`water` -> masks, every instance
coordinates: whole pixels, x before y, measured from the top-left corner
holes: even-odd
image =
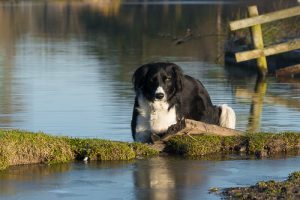
[[[159,199],[163,200],[172,199],[220,199],[220,196],[215,194],[209,194],[209,189],[213,187],[238,187],[256,183],[258,181],[268,180],[272,179],[278,181],[285,179],[288,173],[299,169],[300,157],[292,157],[287,159],[271,160],[246,160],[212,161],[188,160],[176,158],[157,158],[137,160],[129,162],[102,162],[85,164],[80,163],[46,166],[36,165],[12,167],[0,174],[0,193],[2,198],[7,200],[16,199],[42,199],[46,200],[59,199],[150,199]]]
[[[147,62],[158,61],[171,61],[181,66],[185,72],[202,81],[210,94],[214,104],[227,103],[235,109],[238,117],[237,128],[241,130],[262,131],[300,131],[300,81],[296,79],[282,79],[268,78],[266,83],[259,83],[255,93],[256,77],[252,73],[241,75],[237,69],[225,68],[222,64],[222,54],[227,31],[228,20],[236,19],[245,12],[247,5],[258,4],[260,11],[267,12],[297,5],[297,1],[268,1],[149,1],[145,3],[138,1],[118,1],[50,2],[26,1],[0,2],[0,128],[17,128],[32,131],[42,131],[50,134],[80,137],[92,137],[124,141],[131,141],[130,124],[134,95],[131,82],[131,75],[137,67]],[[101,163],[84,165],[80,163],[54,167],[28,166],[12,168],[1,175],[1,193],[8,199],[39,199],[48,195],[52,198],[91,198],[106,194],[108,198],[141,199],[144,192],[154,198],[157,191],[159,195],[178,195],[183,198],[189,198],[195,195],[207,195],[207,189],[211,186],[226,187],[251,184],[265,178],[267,174],[277,179],[285,176],[299,165],[299,158],[284,160],[201,161],[176,160],[159,158],[158,159],[140,160],[128,163]],[[166,188],[152,187],[149,181],[163,175],[151,175],[152,167],[162,165]],[[184,35],[188,27],[192,29],[195,39],[180,45],[174,45],[174,39]],[[237,173],[225,173],[242,163],[244,167],[239,169]],[[104,192],[107,187],[121,189],[110,194]],[[252,170],[251,177],[244,169]],[[145,179],[140,171],[147,171]],[[198,174],[197,180],[193,180],[193,174]],[[77,190],[82,187],[86,190],[82,193]]]

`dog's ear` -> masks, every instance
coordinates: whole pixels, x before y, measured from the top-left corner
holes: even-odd
[[[143,65],[139,67],[134,73],[132,78],[132,82],[134,86],[134,90],[137,91],[141,88],[142,88],[145,81],[145,78],[147,74],[149,69],[149,65]]]
[[[181,91],[183,87],[183,78],[184,76],[181,68],[178,66],[174,64],[172,67],[173,72],[175,76],[175,83],[177,91]]]

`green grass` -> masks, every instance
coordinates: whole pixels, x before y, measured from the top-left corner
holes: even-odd
[[[151,156],[159,154],[157,151],[151,148],[147,145],[140,143],[131,143],[112,141],[105,140],[99,139],[89,139],[69,138],[68,140],[74,153],[77,160],[81,160],[85,157],[87,157],[91,160],[128,160],[133,159],[139,156]]]
[[[82,160],[86,158],[99,161],[104,160],[130,160],[139,157],[144,157],[157,155],[160,153],[148,145],[140,143],[133,143],[113,141],[98,139],[88,139],[64,137],[53,136],[42,133],[35,133],[18,130],[0,130],[0,169],[4,169],[11,165],[15,165],[35,163],[43,163],[47,164],[68,162],[75,160]],[[231,136],[227,137],[207,135],[187,136],[175,136],[169,139],[166,143],[166,151],[170,153],[190,157],[214,156],[226,153],[244,152],[250,155],[255,155],[258,157],[270,156],[279,153],[286,153],[290,151],[300,149],[300,133],[287,132],[278,134],[266,133],[247,134],[242,136]]]
[[[201,156],[216,153],[228,153],[244,151],[250,155],[256,155],[257,157],[261,157],[270,156],[274,154],[281,153],[286,153],[293,150],[300,150],[300,133],[285,132],[285,133],[274,134],[270,133],[249,133],[243,136],[233,136],[225,137],[219,136],[199,135],[190,137],[184,136],[177,136],[173,137],[166,143],[167,147],[167,151],[171,153],[183,155],[189,157]]]
[[[74,158],[74,154],[71,150],[70,146],[64,137],[55,137],[51,136],[41,133],[37,133],[33,134],[29,132],[17,130],[10,130],[6,131],[0,130],[0,169],[4,169],[9,165],[23,164],[36,163],[60,163],[69,161]]]
[[[68,162],[74,160],[81,160],[86,157],[90,160],[128,160],[133,159],[139,156],[152,156],[158,154],[158,152],[152,149],[147,145],[139,143],[132,143],[118,142],[99,139],[84,139],[64,137],[52,136],[42,133],[35,133],[18,130],[0,130],[0,169],[4,169],[11,165],[15,165],[37,163],[43,163],[47,164]]]
[[[209,135],[204,136],[200,135],[202,136],[193,136],[193,138],[185,136],[175,136],[170,139],[166,144],[167,144],[167,150],[168,152],[182,155],[195,156],[200,156],[214,153],[219,152],[221,151],[222,143],[222,137],[216,136],[207,136]]]

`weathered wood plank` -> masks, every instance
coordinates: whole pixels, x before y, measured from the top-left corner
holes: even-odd
[[[243,133],[244,132],[233,129],[225,128],[217,125],[209,124],[203,122],[187,119],[185,121],[185,128],[176,133],[175,135],[185,135],[204,134],[212,135],[227,136],[233,136],[242,135]],[[163,141],[165,141],[174,135],[170,135],[170,136],[164,138]]]
[[[300,39],[295,39],[288,42],[274,45],[267,47],[263,49],[257,49],[248,51],[240,52],[235,54],[236,58],[236,61],[239,62],[245,61],[253,59],[264,56],[268,56],[281,53],[298,49],[300,49]]]
[[[164,151],[165,145],[164,141],[165,142],[169,140],[172,137],[176,135],[185,135],[189,136],[196,135],[204,135],[202,134],[208,135],[229,136],[237,136],[242,135],[245,133],[243,132],[238,130],[226,128],[219,126],[198,121],[187,119],[184,121],[186,127],[179,131],[169,135],[151,145],[151,147],[159,151]]]
[[[275,73],[276,77],[281,76],[287,76],[292,77],[297,74],[300,74],[300,64],[296,64],[298,65],[295,65],[287,67],[277,70],[276,71]]]
[[[264,49],[264,45],[262,33],[262,29],[260,24],[259,24],[251,27],[252,37],[252,39],[255,49]],[[257,58],[257,66],[261,76],[263,77],[264,76],[268,73],[267,62],[266,57],[264,56]],[[249,6],[248,8],[248,12],[250,17],[259,16],[257,6]]]
[[[246,18],[247,19],[238,20],[231,22],[230,23],[230,28],[232,31],[248,27],[259,24],[261,24],[278,20],[286,18],[300,15],[300,6],[297,6],[295,7],[269,13],[262,15],[254,17]]]

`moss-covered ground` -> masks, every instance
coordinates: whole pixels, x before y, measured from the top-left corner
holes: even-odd
[[[300,149],[300,133],[284,132],[286,133],[271,134],[273,133],[257,133],[247,134],[240,136],[227,136],[227,137],[207,135],[195,135],[190,137],[186,136],[175,136],[169,139],[166,143],[166,150],[170,153],[178,154],[183,155],[189,157],[196,157],[218,153],[238,153],[242,152],[250,155],[254,155],[259,158],[269,156],[280,153],[286,153],[292,151],[296,151]]]
[[[147,144],[123,142],[95,139],[74,138],[66,137],[53,136],[42,133],[35,133],[18,130],[0,130],[0,169],[4,169],[11,165],[27,164],[34,163],[46,163],[46,164],[67,162],[75,160],[128,160],[140,157],[144,157],[158,155],[159,152]],[[213,156],[231,153],[239,153],[241,152],[259,157],[271,156],[280,153],[297,152],[300,148],[300,133],[295,133],[287,132],[278,134],[266,133],[247,134],[240,136],[230,136],[226,137],[222,136],[203,135],[183,136],[176,135],[170,138],[165,144],[166,146],[165,151],[169,153],[191,157]]]
[[[230,188],[225,190],[222,194],[223,194],[225,199],[238,200],[236,199],[242,200],[251,199],[262,200],[285,199],[300,199],[300,171],[296,172],[291,173],[286,181],[278,182],[272,181],[274,180],[263,182],[265,181],[259,182],[253,186],[241,188]]]
[[[37,163],[45,163],[47,164],[68,162],[74,160],[81,160],[85,159],[94,160],[129,160],[137,157],[141,157],[157,155],[159,152],[151,148],[147,145],[139,143],[134,143],[118,142],[99,139],[84,139],[64,137],[53,136],[42,133],[35,133],[18,130],[0,130],[0,169],[4,169],[11,165],[15,165]]]

